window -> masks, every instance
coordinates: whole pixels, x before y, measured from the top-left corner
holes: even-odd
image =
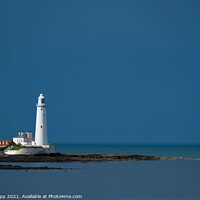
[[[44,116],[45,118],[45,113]]]
[[[41,109],[42,111],[42,108]]]
[[[42,126],[41,127],[42,129]]]
[[[42,99],[41,102],[44,103],[45,103],[45,99]]]

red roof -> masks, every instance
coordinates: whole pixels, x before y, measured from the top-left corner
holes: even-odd
[[[0,145],[7,145],[12,142],[10,141],[12,140],[0,140]]]

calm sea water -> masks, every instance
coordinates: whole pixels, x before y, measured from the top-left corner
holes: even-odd
[[[131,154],[146,155],[150,155],[168,157],[175,157],[196,158],[200,158],[200,145],[80,145],[60,144],[56,144],[56,150],[57,152],[66,153],[95,153],[116,154]]]
[[[75,168],[72,170],[50,170],[46,171],[40,170],[22,170],[18,171],[0,170],[0,178],[1,182],[0,189],[0,195],[18,195],[19,198],[23,195],[51,195],[82,195],[82,199],[87,200],[200,200],[200,160],[188,160],[144,161],[125,161],[109,162],[87,163],[10,163],[13,164],[18,164],[24,166],[48,166],[70,168]],[[124,146],[119,149],[115,146],[111,147],[95,146],[81,146],[78,151],[78,147],[65,145],[56,145],[57,151],[72,153],[89,153],[93,152],[112,153],[124,153],[169,156],[170,155],[176,156],[191,157],[199,158],[199,146],[188,147],[173,147],[174,151],[172,151],[172,147],[164,147],[165,150],[160,147],[142,147]],[[166,148],[170,149],[168,153],[167,152]],[[49,199],[57,199],[55,198],[46,198]]]

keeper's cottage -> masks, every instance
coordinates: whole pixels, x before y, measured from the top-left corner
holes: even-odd
[[[23,132],[19,132],[17,137],[13,137],[13,141],[17,146],[12,146],[7,148],[4,152],[4,153],[12,155],[19,155],[25,154],[23,155],[36,154],[42,154],[47,153],[45,154],[55,153],[55,146],[51,144],[48,143],[47,126],[46,105],[45,98],[43,94],[39,94],[41,95],[38,98],[38,102],[36,106],[37,108],[36,118],[35,137],[33,136],[31,131]]]

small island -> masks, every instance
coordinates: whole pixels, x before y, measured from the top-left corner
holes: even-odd
[[[161,157],[153,156],[137,155],[117,154],[105,154],[101,153],[79,154],[54,153],[52,154],[46,154],[26,155],[6,155],[4,154],[0,155],[0,162],[46,162],[44,163],[51,162],[96,162],[115,161],[143,161],[164,160],[187,160],[190,158],[174,157]]]

